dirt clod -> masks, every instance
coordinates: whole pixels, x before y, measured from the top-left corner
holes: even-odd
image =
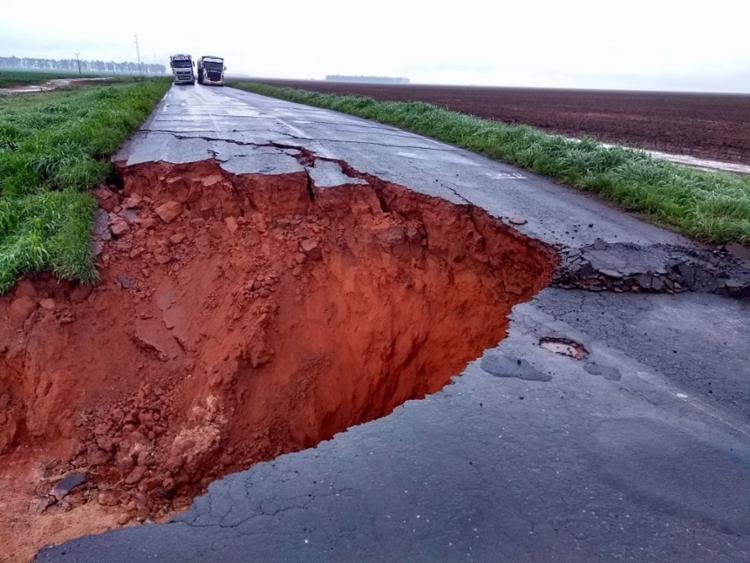
[[[133,485],[140,481],[144,476],[146,471],[146,467],[142,466],[138,466],[130,472],[126,477],[124,481],[126,485]]]
[[[17,325],[22,325],[25,321],[37,307],[37,303],[29,297],[24,295],[20,296],[14,300],[8,308],[8,322]]]
[[[239,227],[238,223],[236,219],[236,218],[229,216],[231,217],[226,217],[224,220],[225,223],[227,228],[231,234],[235,233]]]
[[[124,199],[121,206],[125,209],[136,209],[140,207],[143,198],[138,193],[134,193]]]
[[[322,252],[317,242],[311,239],[305,239],[300,242],[300,247],[303,253],[308,257],[314,260],[322,260]]]
[[[130,226],[126,220],[118,215],[110,215],[110,230],[112,234],[116,237],[120,237],[125,234],[130,230]]]
[[[182,204],[176,201],[169,201],[159,206],[155,209],[155,213],[159,216],[160,219],[166,223],[170,223],[178,217],[182,212],[183,207]]]

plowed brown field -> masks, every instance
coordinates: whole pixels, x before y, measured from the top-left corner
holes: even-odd
[[[317,81],[296,81],[262,80],[267,83],[336,94],[346,94],[371,97],[378,100],[423,101],[450,109],[512,124],[528,124],[546,131],[575,137],[590,136],[605,142],[723,161],[750,163],[750,95],[539,89],[450,86],[355,84]]]

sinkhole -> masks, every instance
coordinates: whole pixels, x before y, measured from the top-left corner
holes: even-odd
[[[556,261],[551,249],[514,231],[480,209],[424,195],[372,178],[335,188],[317,189],[304,172],[274,176],[228,174],[214,160],[186,165],[151,163],[123,169],[121,190],[99,189],[96,245],[102,281],[94,288],[61,282],[44,275],[21,282],[0,300],[0,418],[0,497],[27,514],[6,532],[5,542],[21,551],[130,522],[164,517],[184,507],[214,479],[287,452],[310,447],[354,425],[385,416],[402,403],[438,391],[470,361],[505,337],[510,309],[547,285]],[[56,483],[66,476],[76,487],[51,495]],[[33,524],[39,535],[17,533]]]

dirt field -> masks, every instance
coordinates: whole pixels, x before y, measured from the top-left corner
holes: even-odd
[[[350,84],[312,81],[285,81],[263,80],[270,84],[302,88],[330,93],[368,96],[380,100],[419,100],[459,111],[514,124],[529,124],[547,131],[573,136],[591,136],[606,142],[729,162],[750,163],[750,95],[733,95],[536,89],[401,85]]]

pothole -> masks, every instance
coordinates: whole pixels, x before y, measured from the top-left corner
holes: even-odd
[[[109,215],[99,215],[101,283],[93,290],[44,277],[20,282],[11,293],[0,298],[0,494],[6,506],[0,538],[8,553],[28,558],[43,545],[137,521],[163,518],[186,506],[216,478],[284,453],[310,447],[354,425],[386,415],[402,403],[439,390],[469,362],[505,336],[510,307],[531,297],[549,282],[555,259],[547,248],[514,232],[479,209],[453,204],[380,182],[316,190],[304,173],[271,176],[226,174],[213,160],[189,165],[145,164],[123,171],[123,192],[100,191],[97,196]],[[75,487],[56,486],[65,475]]]
[[[581,360],[587,357],[589,353],[587,349],[581,344],[573,340],[565,338],[548,336],[550,337],[542,337],[539,342],[540,347],[547,350],[558,354],[567,356],[577,360]]]

